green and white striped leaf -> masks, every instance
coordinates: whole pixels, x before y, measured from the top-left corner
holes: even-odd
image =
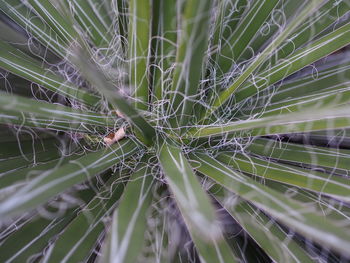
[[[78,199],[77,203],[72,202],[60,207],[60,204],[54,202],[45,206],[41,209],[40,213],[28,216],[20,217],[16,220],[16,224],[9,226],[2,234],[7,231],[7,234],[4,239],[2,238],[0,249],[0,256],[1,262],[24,262],[29,258],[41,258],[45,249],[61,232],[77,215],[80,211],[80,203],[89,202],[95,195],[96,180],[93,180],[89,188],[80,190],[71,197]]]
[[[87,92],[69,83],[62,77],[54,73],[48,68],[34,59],[26,55],[8,44],[0,41],[0,67],[14,74],[38,84],[44,87],[65,97],[76,100],[90,106],[94,106],[101,100],[97,96]]]
[[[318,94],[314,94],[306,96],[296,99],[292,99],[281,103],[277,103],[270,105],[266,107],[266,111],[260,116],[271,116],[279,113],[282,114],[290,112],[296,112],[301,111],[307,109],[312,109],[336,107],[345,105],[349,105],[350,99],[349,95],[350,93],[350,83],[346,83],[346,84],[333,87],[332,86],[324,92],[319,92]],[[335,92],[333,91],[338,90]]]
[[[117,203],[124,190],[124,185],[122,182],[118,182],[118,179],[115,173],[106,183],[104,187],[100,191],[80,212],[70,223],[56,241],[51,246],[47,255],[45,255],[44,262],[81,262],[87,259],[93,249],[98,243],[99,238],[103,233],[105,229],[105,225],[104,221],[110,216],[117,205]]]
[[[324,31],[328,27],[337,22],[338,19],[350,11],[350,1],[342,1],[332,0],[330,1],[324,1],[325,3],[317,12],[308,19],[295,31],[291,37],[292,41],[289,39],[282,44],[278,49],[276,53],[267,61],[269,65],[273,65],[277,62],[291,54],[297,49],[302,46],[303,46],[311,40],[317,38],[320,33]],[[296,3],[292,0],[290,1],[292,5]],[[263,67],[258,70],[262,71]]]
[[[218,191],[215,189],[211,189],[215,198],[253,239],[268,255],[272,259],[276,262],[314,262],[313,260],[299,244],[288,235],[285,230],[275,223],[272,223],[270,218],[263,213],[263,212],[252,205],[248,202],[236,196],[224,196],[222,191]]]
[[[74,212],[70,211],[66,211],[64,214],[64,217],[54,219],[50,218],[45,218],[38,216],[35,218],[30,218],[28,223],[23,226],[18,230],[8,237],[5,241],[1,243],[0,250],[0,258],[1,262],[7,263],[14,262],[26,262],[28,258],[33,257],[41,258],[41,252],[47,245],[51,238],[62,231],[66,226],[74,217]]]
[[[189,0],[185,2],[184,13],[182,21],[182,27],[179,36],[176,58],[174,73],[172,80],[170,113],[173,114],[170,121],[172,126],[175,127],[186,125],[193,110],[193,105],[194,101],[197,97],[199,88],[199,82],[203,69],[201,65],[205,62],[205,54],[209,36],[208,28],[210,19],[210,13],[211,1],[207,0]]]
[[[112,27],[112,22],[109,16],[105,7],[101,1],[89,0],[65,0],[69,8],[73,11],[73,15],[86,34],[90,37],[92,43],[96,46],[102,48],[108,48],[112,41],[111,31]]]
[[[305,111],[300,111],[296,113],[285,114],[276,116],[233,122],[221,125],[204,126],[201,128],[194,128],[187,134],[185,138],[198,138],[216,136],[223,136],[227,134],[233,134],[237,137],[243,137],[258,136],[291,133],[315,131],[350,127],[350,113],[348,105],[343,107],[328,109],[323,109],[316,111],[311,110]]]
[[[77,36],[77,32],[76,32],[71,24],[62,16],[54,5],[48,0],[28,0],[28,3],[35,11],[52,29],[55,32],[64,40],[67,46],[75,40]]]
[[[313,0],[308,2],[304,8],[297,17],[295,17],[275,39],[269,44],[239,76],[230,87],[221,92],[214,102],[211,110],[214,111],[220,107],[224,103],[229,99],[236,89],[240,87],[263,62],[276,48],[278,46],[316,9],[321,3],[319,0]],[[212,112],[208,112],[208,116]]]
[[[0,0],[0,9],[27,32],[31,34],[40,41],[43,46],[47,46],[54,52],[61,57],[65,57],[66,53],[66,44],[62,38],[58,35],[39,17],[35,14],[27,7],[23,4],[21,0]]]
[[[348,80],[350,76],[349,63],[346,62],[339,65],[328,67],[325,69],[318,71],[316,76],[310,75],[285,81],[279,84],[273,85],[266,89],[263,94],[258,94],[254,96],[248,101],[244,102],[242,106],[242,110],[234,115],[235,117],[246,118],[245,116],[256,114],[266,116],[273,115],[291,108],[299,109],[299,107],[294,107],[300,104],[303,108],[307,108],[309,104],[314,108],[317,106],[322,108],[323,104],[313,103],[314,99],[320,97],[322,100],[324,96],[331,98],[337,98],[335,91],[346,92],[349,86]],[[336,61],[342,58],[344,56],[333,55],[328,58],[332,64],[333,56]],[[255,100],[254,105],[250,104],[250,100]],[[340,99],[346,102],[346,99]],[[334,104],[337,105],[336,99]]]
[[[20,156],[13,158],[9,158],[0,160],[0,174],[2,174],[6,172],[15,170],[20,168],[27,167],[33,163],[38,162],[45,162],[50,161],[59,157],[60,155],[59,150],[57,149],[51,149],[47,151],[37,152]]]
[[[279,86],[277,91],[274,94],[271,99],[271,103],[283,102],[293,98],[294,99],[301,98],[307,95],[315,95],[320,92],[331,91],[337,90],[337,88],[347,84],[350,77],[350,66],[348,61],[339,65],[328,68],[325,70],[319,70],[315,79],[314,75],[293,79],[289,81],[285,81]],[[337,60],[343,56],[338,56],[334,58]]]
[[[35,159],[31,160],[30,164],[36,163],[37,165],[24,168],[20,168],[20,166],[15,163],[13,167],[12,171],[0,175],[0,189],[3,189],[7,187],[18,186],[23,186],[33,179],[39,176],[44,172],[49,170],[54,169],[67,163],[71,160],[77,159],[81,156],[78,155],[74,155],[63,158],[60,158],[43,162],[39,159],[38,161],[35,154]],[[47,155],[47,152],[43,152],[41,153]]]
[[[240,57],[238,61],[242,64],[251,59],[260,51],[271,41],[272,41],[276,34],[284,28],[288,22],[296,16],[303,8],[307,2],[300,0],[287,0],[285,1],[279,1],[275,8],[272,11],[267,19],[262,25],[251,41],[250,41],[249,45],[245,47],[244,51]],[[317,12],[313,13],[307,20],[308,21],[314,17]],[[311,21],[307,23],[312,23]]]
[[[216,6],[217,10],[215,24],[213,35],[213,38],[210,44],[215,48],[214,55],[212,59],[216,61],[218,54],[227,39],[232,39],[233,41],[232,35],[236,30],[237,25],[241,20],[245,11],[249,7],[248,0],[239,0],[234,2],[230,0],[219,1]]]
[[[144,156],[141,160],[138,166],[126,186],[118,208],[114,212],[111,226],[105,242],[102,248],[103,255],[101,255],[100,262],[121,262],[130,263],[135,262],[143,247],[145,231],[147,226],[147,213],[152,201],[154,178],[152,172],[152,166],[150,166],[152,156]]]
[[[76,160],[69,161],[68,163],[56,169],[45,172],[20,189],[14,194],[3,201],[0,208],[0,218],[5,218],[21,212],[30,210],[46,202],[47,200],[68,189],[74,185],[88,180],[93,176],[122,161],[129,156],[137,151],[137,147],[135,143],[129,140],[124,140],[109,148],[90,153]]]
[[[116,125],[116,121],[111,117],[92,112],[85,112],[80,110],[76,110],[59,104],[52,104],[45,102],[41,102],[23,97],[7,94],[0,91],[1,96],[0,101],[3,101],[0,107],[1,111],[0,118],[0,123],[7,124],[11,124],[28,127],[43,128],[62,131],[73,131],[83,133],[94,133],[98,131],[103,132],[109,127],[113,127]]]
[[[261,91],[267,87],[283,79],[310,64],[349,44],[350,42],[350,23],[348,23],[338,29],[322,37],[306,47],[299,50],[293,53],[280,63],[256,76],[254,79],[254,83],[250,84],[244,86],[235,93],[235,102],[238,102]],[[230,88],[224,91],[221,100],[222,103],[230,97],[225,95],[227,95],[235,90],[237,85],[233,84]]]
[[[2,110],[0,117],[0,123],[4,124],[15,125],[19,127],[26,127],[41,128],[50,130],[63,131],[68,131],[82,133],[95,133],[99,131],[103,133],[104,128],[100,129],[96,127],[89,125],[81,125],[81,122],[77,122],[62,120],[51,120],[47,118],[43,118],[34,116],[30,114],[25,114],[27,113],[20,114],[16,111]]]
[[[350,200],[350,179],[341,177],[310,170],[306,170],[289,165],[270,162],[265,160],[250,156],[248,157],[241,154],[237,153],[233,156],[226,154],[221,154],[216,158],[220,161],[232,167],[240,172],[280,182],[313,191],[319,193],[332,196],[340,200],[347,202]]]
[[[46,55],[45,53],[42,46],[40,46],[37,41],[36,43],[35,41],[31,42],[28,35],[26,35],[22,32],[16,30],[9,25],[2,21],[0,21],[0,32],[3,32],[0,36],[0,41],[9,44],[9,43],[17,49],[21,50],[21,51],[33,56],[33,54],[37,54],[38,57],[44,57],[49,61],[53,61],[54,55],[47,51],[46,50]]]
[[[225,73],[229,70],[232,65],[234,61],[237,61],[249,44],[253,38],[269,16],[272,11],[278,4],[279,0],[273,0],[267,1],[263,0],[259,0],[250,3],[251,6],[249,8],[242,19],[237,26],[235,31],[232,33],[227,41],[227,44],[222,48],[218,63],[219,68]]]
[[[168,90],[167,80],[173,71],[171,67],[175,61],[176,52],[177,30],[177,23],[176,19],[177,15],[177,0],[171,0],[166,2],[161,0],[154,0],[153,4],[152,25],[152,47],[155,58],[154,60],[152,86],[153,101],[163,99],[167,97],[166,93]]]
[[[264,180],[264,184],[270,188],[276,191],[297,201],[302,202],[305,209],[314,210],[318,213],[321,214],[334,222],[341,227],[349,227],[350,209],[341,202],[332,198],[299,188],[293,187],[292,189],[289,185],[266,179],[268,180]]]
[[[230,191],[231,191],[247,201],[249,201],[256,206],[286,226],[316,242],[345,255],[349,255],[348,247],[350,246],[350,231],[340,228],[333,222],[310,209],[305,209],[302,203],[293,200],[265,186],[242,174],[227,167],[218,161],[205,154],[198,153],[190,155],[191,159],[196,162],[193,165],[196,170],[212,179]]]
[[[203,262],[236,262],[228,245],[223,238],[220,227],[217,222],[215,212],[208,197],[201,187],[187,160],[178,148],[165,142],[159,150],[158,157],[159,161],[166,176],[166,179],[172,192],[190,233],[192,239]]]
[[[342,149],[320,147],[308,145],[302,145],[294,143],[290,143],[275,141],[264,139],[256,139],[245,149],[250,153],[259,156],[265,156],[272,159],[279,161],[285,161],[300,164],[306,164],[312,167],[324,167],[332,169],[340,169],[348,171],[350,170],[350,151]]]
[[[65,121],[67,124],[72,123],[79,122],[83,125],[94,125],[108,127],[113,127],[116,121],[112,118],[101,114],[87,111],[76,110],[59,104],[53,104],[42,101],[38,101],[31,99],[15,95],[11,95],[0,91],[0,110],[4,111],[8,111],[15,112],[20,118],[23,114],[26,115],[31,115],[40,117],[44,119],[46,118],[48,122],[53,122],[57,119],[64,123]]]
[[[350,102],[350,82],[349,84],[341,85],[329,89],[323,92],[319,92],[311,95],[307,95],[294,99],[290,99],[282,102],[270,104],[263,107],[257,107],[253,109],[250,109],[250,114],[258,114],[260,118],[265,117],[288,113],[301,111],[311,109],[317,110],[317,109],[337,107],[339,106],[346,105]],[[338,90],[335,94],[334,90]]]
[[[149,71],[148,67],[150,47],[151,23],[151,13],[152,9],[150,0],[131,0],[129,3],[129,12],[130,16],[129,21],[128,39],[129,45],[129,57],[130,61],[129,63],[130,85],[134,88],[135,105],[137,109],[145,110],[148,108],[149,92],[149,86],[148,75]]]

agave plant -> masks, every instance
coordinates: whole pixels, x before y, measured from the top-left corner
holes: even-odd
[[[350,259],[350,85],[350,55],[346,46],[350,44],[350,1],[346,0],[167,0],[0,0],[1,18],[0,65],[1,69],[0,117],[0,262],[290,262],[344,262]]]

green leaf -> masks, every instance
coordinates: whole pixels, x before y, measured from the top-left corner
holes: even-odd
[[[294,99],[290,99],[282,102],[269,105],[264,108],[262,113],[260,114],[259,118],[271,116],[275,116],[281,114],[285,114],[294,112],[296,113],[305,110],[312,109],[316,110],[326,108],[332,108],[340,106],[346,106],[350,101],[350,88],[348,84],[343,85],[339,85],[333,88],[330,86],[327,90],[323,92],[319,91],[320,92],[314,94],[308,95]],[[251,115],[257,113],[263,109],[259,108],[251,111]]]
[[[293,143],[289,143],[264,139],[255,139],[245,150],[249,153],[260,156],[265,156],[272,159],[279,161],[286,161],[289,163],[291,162],[299,164],[307,164],[314,168],[315,167],[326,167],[332,169],[342,169],[348,171],[350,170],[350,151],[342,149],[320,147],[308,145],[304,145]]]
[[[150,50],[151,19],[151,0],[131,0],[129,3],[129,12],[130,16],[129,21],[128,39],[129,45],[129,56],[130,62],[129,66],[130,84],[134,88],[135,105],[137,109],[146,110],[148,107],[149,94],[148,69],[148,58]]]
[[[350,77],[350,67],[349,62],[346,62],[332,67],[328,67],[324,70],[318,70],[316,79],[314,75],[308,75],[304,77],[297,78],[285,81],[280,85],[271,99],[271,103],[276,103],[286,101],[293,98],[295,99],[300,98],[307,95],[315,95],[321,92],[332,91],[336,91],[338,87],[349,82],[347,81]],[[335,57],[336,61],[340,57]],[[329,58],[331,59],[331,55]]]
[[[223,196],[221,193],[213,189],[211,189],[215,198],[240,225],[268,255],[272,259],[276,262],[314,262],[314,260],[301,248],[297,242],[290,237],[288,235],[279,225],[272,223],[270,218],[261,211],[243,199],[232,196],[232,198]],[[288,240],[288,242],[284,241]]]
[[[190,229],[197,232],[198,234],[208,238],[213,237],[219,228],[217,224],[214,210],[210,202],[208,197],[202,189],[200,184],[188,163],[185,157],[178,148],[167,143],[164,143],[160,149],[158,158],[166,175],[166,179],[182,213]],[[200,222],[199,225],[196,221]]]
[[[268,43],[273,40],[274,36],[292,19],[302,10],[304,6],[307,2],[303,0],[287,0],[285,1],[279,1],[275,8],[272,11],[269,16],[265,21],[260,28],[253,37],[248,46],[244,50],[237,63],[244,63],[249,60],[257,54]],[[312,23],[310,20],[319,12],[315,12],[305,21],[309,21],[306,23]],[[259,66],[259,71],[261,68]]]
[[[141,160],[139,165],[127,184],[118,207],[114,212],[111,227],[107,235],[107,239],[102,248],[103,255],[101,255],[100,262],[114,262],[112,260],[117,258],[120,262],[130,263],[135,261],[142,250],[147,222],[147,212],[151,204],[153,193],[154,178],[152,172],[152,166],[150,166],[152,156],[144,156]]]
[[[31,34],[40,41],[43,46],[47,46],[54,52],[61,57],[65,57],[66,53],[66,43],[62,40],[60,36],[55,33],[44,21],[31,11],[28,7],[23,4],[21,0],[0,0],[0,9],[7,15],[27,32]]]
[[[112,22],[108,15],[106,14],[107,12],[102,2],[93,0],[66,0],[69,6],[74,12],[74,17],[79,24],[90,38],[92,42],[98,47],[104,48],[108,48],[112,41],[111,31],[112,27]]]
[[[104,222],[111,215],[117,204],[117,202],[124,190],[124,185],[122,182],[118,182],[118,179],[115,173],[105,184],[105,185],[99,192],[82,210],[72,221],[51,247],[44,259],[44,262],[73,262],[71,263],[81,262],[87,259],[91,253],[92,249],[97,245],[99,238],[105,230],[105,226]]]
[[[37,259],[41,258],[47,247],[54,240],[77,215],[81,211],[80,206],[81,203],[88,202],[95,196],[95,188],[97,185],[97,180],[93,179],[89,184],[89,188],[76,191],[70,198],[74,198],[79,202],[66,203],[62,207],[62,199],[57,200],[44,206],[40,211],[40,213],[32,215],[26,215],[17,219],[15,224],[10,225],[2,234],[2,239],[0,249],[0,258],[1,262],[26,262],[29,258],[33,259]]]
[[[234,134],[235,137],[245,137],[269,135],[313,131],[350,127],[350,113],[347,106],[343,106],[335,109],[324,109],[316,111],[309,109],[306,111],[299,111],[299,112],[249,120],[238,121],[220,125],[204,126],[201,128],[192,128],[184,138],[198,138],[216,136],[223,136],[227,134]]]
[[[291,37],[292,41],[289,39],[283,43],[279,49],[276,52],[259,70],[260,71],[268,65],[266,64],[272,65],[291,54],[297,49],[302,46],[306,44],[311,40],[317,38],[321,32],[322,32],[334,23],[338,23],[339,18],[346,14],[350,10],[350,6],[348,1],[343,1],[332,0],[326,1],[324,5],[304,23],[293,33]],[[290,1],[292,5],[295,5],[294,1]]]
[[[40,163],[32,167],[17,169],[21,167],[18,165],[12,165],[15,169],[14,171],[3,174],[0,177],[0,189],[17,185],[21,186],[26,184],[36,177],[40,176],[43,172],[60,167],[60,166],[65,164],[72,160],[76,159],[80,157],[79,155],[73,155],[65,158],[61,158],[49,161],[45,161],[44,163]],[[35,159],[35,162],[43,161]],[[47,155],[47,152],[43,152],[43,154]]]
[[[348,225],[348,221],[350,214],[350,209],[344,205],[343,201],[338,201],[332,198],[299,188],[291,188],[290,185],[285,184],[278,182],[266,179],[264,182],[265,185],[274,190],[297,201],[302,202],[305,209],[314,210],[317,214],[322,214],[339,226],[344,225],[342,226]]]
[[[43,20],[62,38],[66,42],[67,46],[76,39],[77,33],[74,29],[72,25],[60,14],[56,7],[51,4],[50,0],[28,0],[28,3]]]
[[[57,119],[63,123],[66,122],[67,124],[72,123],[78,122],[82,125],[94,125],[108,127],[113,127],[116,121],[112,118],[105,115],[87,111],[76,110],[59,104],[48,103],[43,101],[38,101],[31,99],[15,95],[11,95],[0,91],[0,110],[6,111],[10,111],[16,113],[19,118],[24,114],[26,115],[37,116],[47,120],[48,122],[52,122]]]
[[[54,73],[48,68],[37,61],[9,45],[1,41],[0,42],[0,67],[14,74],[38,84],[46,88],[63,96],[80,102],[90,106],[94,106],[101,100],[97,96],[80,89],[69,83],[62,77]]]
[[[42,47],[39,43],[35,41],[31,42],[28,36],[22,32],[16,30],[4,22],[0,20],[0,32],[2,32],[3,33],[0,35],[0,39],[1,43],[2,41],[8,44],[10,43],[17,49],[21,50],[21,51],[33,56],[35,54],[39,57],[45,57],[49,62],[53,61],[54,55],[47,51],[46,50],[46,55],[44,51],[43,53]]]
[[[304,209],[303,204],[281,194],[236,171],[230,169],[218,161],[205,154],[197,153],[199,154],[191,154],[190,158],[194,161],[193,165],[196,170],[205,175],[211,178],[222,186],[236,194],[245,200],[250,202],[286,226],[293,230],[326,247],[345,255],[350,255],[348,248],[350,245],[350,232],[342,228],[339,228],[335,223],[310,209]]]
[[[112,83],[108,81],[102,71],[95,64],[95,63],[87,59],[84,50],[78,50],[80,51],[73,55],[70,59],[80,70],[82,75],[103,95],[114,108],[119,110],[128,121],[135,125],[135,131],[140,140],[147,145],[151,145],[153,139],[155,135],[155,130],[135,108],[118,92]]]
[[[74,216],[74,212],[70,211],[66,211],[63,217],[60,218],[50,219],[38,216],[31,218],[29,222],[23,226],[18,230],[11,235],[1,244],[0,249],[0,258],[1,262],[26,262],[27,258],[33,257],[36,253],[36,257],[41,257],[40,253],[47,245],[52,237],[62,231],[67,224],[71,221]]]
[[[59,153],[58,149],[52,149],[48,151],[37,152],[20,156],[13,158],[11,158],[0,160],[0,174],[8,171],[15,170],[19,168],[26,167],[30,165],[34,162],[44,162],[52,160],[59,157]]]
[[[210,18],[211,1],[207,0],[189,0],[185,2],[185,8],[182,23],[181,31],[179,34],[179,47],[177,48],[176,63],[172,84],[171,92],[170,96],[171,96],[170,110],[173,115],[170,121],[172,126],[175,127],[186,125],[193,109],[193,103],[197,96],[197,93],[199,89],[199,82],[203,69],[201,65],[205,62],[205,54],[208,42],[209,34],[208,29]]]
[[[114,21],[112,20],[115,18],[116,14],[111,12],[112,9],[114,13],[116,11],[112,8],[114,8],[114,4],[113,1],[106,1],[101,3],[101,1],[97,0],[90,0],[88,2],[93,11],[100,22],[104,27],[107,31],[110,31],[112,26],[113,26]]]
[[[128,8],[128,2],[123,0],[119,1],[116,2],[118,3],[113,2],[111,3],[113,7],[112,7],[115,11],[115,21],[114,21],[117,31],[120,35],[121,39],[128,39],[128,21],[129,17]],[[124,42],[126,41],[121,41],[122,49],[123,49],[123,53],[127,53],[128,47],[127,43]]]
[[[219,68],[225,73],[229,70],[232,65],[234,61],[237,61],[249,44],[254,36],[255,36],[279,1],[277,0],[273,0],[267,1],[263,0],[259,0],[253,2],[241,21],[240,21],[232,35],[231,34],[229,38],[226,45],[222,48],[218,63]]]
[[[172,69],[171,67],[175,61],[176,52],[176,48],[175,44],[177,40],[177,23],[176,19],[177,13],[177,0],[169,0],[166,2],[162,0],[154,0],[153,4],[152,25],[152,47],[155,58],[154,57],[152,80],[153,95],[152,100],[161,100],[167,97],[166,93],[168,90],[167,79],[172,75]]]
[[[332,32],[315,41],[306,47],[298,50],[270,69],[263,72],[254,78],[254,83],[245,85],[235,93],[235,101],[236,103],[263,90],[267,87],[283,79],[310,64],[349,44],[350,42],[350,23],[348,23]],[[225,100],[230,97],[225,95],[231,90],[233,91],[237,88],[234,83],[230,88],[224,91],[222,97],[221,101],[224,102],[224,96]]]
[[[203,262],[236,262],[229,247],[223,238],[220,227],[217,222],[215,212],[208,197],[201,187],[187,160],[178,148],[165,142],[159,150],[158,157],[159,161],[166,176],[166,179],[177,203],[197,250],[202,258]]]
[[[0,98],[1,106],[0,123],[17,125],[29,127],[43,128],[64,131],[73,131],[82,133],[103,132],[109,127],[114,127],[116,124],[116,119],[103,115],[94,112],[77,110],[58,104],[53,104],[42,101],[37,101],[23,97],[8,94],[0,92],[1,96]]]
[[[4,135],[7,140],[6,141],[2,140],[1,141],[0,155],[0,159],[4,159],[14,157],[18,157],[22,155],[33,154],[39,152],[51,150],[57,148],[59,144],[59,140],[50,136],[46,137],[31,137],[26,138],[21,136],[25,135],[21,133],[15,134],[19,137],[15,136],[11,137],[11,135],[5,133]],[[0,126],[3,131],[6,131],[5,128]]]
[[[219,50],[220,52],[222,45],[223,47],[228,38],[229,39],[233,40],[232,35],[236,32],[237,24],[242,20],[243,14],[249,6],[248,4],[248,0],[239,0],[234,2],[229,0],[227,1],[220,1],[217,5],[217,11],[216,15],[217,17],[215,23],[215,27],[213,31],[213,38],[211,44],[215,49],[213,60],[216,61],[217,56]]]
[[[251,36],[252,31],[252,27],[259,26],[254,29],[258,30],[260,25],[259,22],[264,22],[264,16],[268,14],[269,10],[264,10],[262,7],[270,9],[276,4],[275,1],[258,1],[254,4],[250,5],[249,0],[241,0],[235,1],[227,0],[225,1],[218,1],[216,9],[217,9],[215,25],[212,38],[211,39],[211,50],[213,50],[210,55],[209,64],[218,65],[211,70],[210,75],[212,79],[212,84],[210,88],[206,90],[207,96],[209,99],[209,105],[212,103],[220,89],[220,83],[222,80],[222,76],[232,67],[235,62],[233,58],[234,54],[234,49],[232,45],[236,46],[240,49],[240,45],[236,45],[241,39],[236,37],[237,34],[245,35],[249,37],[241,41],[251,41],[248,39],[254,35],[254,32]],[[252,16],[257,11],[266,11],[262,17],[256,17],[260,21],[254,20],[255,22],[247,20],[247,16]],[[201,117],[205,108],[201,105],[197,106],[203,108],[195,111],[200,113],[196,116]],[[250,27],[249,31],[241,28],[241,26],[245,26]]]
[[[346,178],[341,177],[310,170],[306,170],[289,165],[276,163],[250,156],[248,157],[241,154],[237,153],[233,156],[226,154],[221,154],[216,158],[220,161],[243,173],[276,181],[313,191],[319,193],[332,196],[339,200],[347,202],[350,200],[350,180]]]
[[[86,181],[97,173],[99,173],[116,164],[137,151],[137,148],[135,143],[129,140],[124,140],[109,148],[90,153],[76,160],[70,161],[66,164],[56,169],[45,172],[20,189],[14,194],[2,202],[0,209],[0,218],[8,217],[11,215],[30,210],[67,189],[76,184]]]
[[[235,117],[245,118],[244,116],[255,114],[259,114],[260,117],[265,116],[274,115],[278,112],[285,112],[287,108],[290,112],[293,108],[294,111],[300,109],[297,105],[301,104],[301,108],[308,108],[310,106],[314,108],[324,106],[323,102],[317,103],[313,102],[319,98],[326,102],[328,101],[332,102],[333,101],[335,105],[339,105],[338,101],[347,101],[340,95],[336,97],[337,92],[345,92],[349,89],[348,86],[347,80],[350,76],[349,63],[348,62],[334,66],[318,71],[316,77],[308,75],[304,77],[296,78],[282,82],[284,83],[274,85],[268,88],[266,94],[257,94],[251,98],[255,100],[254,105],[251,105],[249,101],[243,103],[241,111],[235,113]],[[333,59],[331,55],[329,58],[331,64]],[[335,56],[336,61],[339,56]],[[336,100],[332,101],[332,96]],[[329,97],[327,99],[323,97]]]
[[[42,128],[50,130],[61,131],[66,131],[82,133],[89,133],[104,132],[104,129],[89,125],[86,126],[81,124],[80,122],[76,122],[63,120],[51,120],[47,118],[43,118],[34,116],[30,114],[25,113],[19,114],[18,112],[6,110],[2,110],[0,117],[0,123],[5,124],[11,124],[16,125],[20,127],[27,127]]]
[[[257,56],[254,60],[239,76],[230,87],[221,92],[214,102],[210,112],[207,113],[207,116],[217,109],[227,101],[232,95],[252,74],[275,49],[314,11],[322,2],[318,0],[313,0],[308,2],[299,15],[294,18],[264,50]]]

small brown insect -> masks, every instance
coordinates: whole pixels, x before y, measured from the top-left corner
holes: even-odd
[[[113,110],[112,113],[116,114],[118,117],[123,118],[124,118],[124,115],[118,110]]]
[[[104,142],[107,146],[111,146],[111,145],[125,137],[125,131],[124,127],[120,127],[117,132],[112,132],[105,137],[104,138],[103,140]]]

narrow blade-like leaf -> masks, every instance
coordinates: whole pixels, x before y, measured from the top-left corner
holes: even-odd
[[[44,203],[49,199],[76,184],[86,181],[96,174],[103,171],[126,158],[137,150],[137,147],[135,143],[129,140],[123,140],[110,148],[91,153],[76,160],[71,161],[57,169],[45,172],[2,202],[0,209],[0,218],[8,217],[14,214],[32,209]]]
[[[102,249],[103,253],[100,259],[100,262],[118,262],[131,263],[135,261],[142,250],[147,222],[147,212],[152,201],[154,178],[152,172],[152,168],[150,164],[152,156],[145,156],[141,160],[139,165],[127,184],[123,194],[122,198],[118,207],[114,213],[110,230]]]
[[[208,197],[201,187],[186,158],[177,147],[164,143],[159,151],[159,160],[165,174],[167,181],[180,210],[196,247],[204,262],[236,262],[229,247],[223,238],[220,227],[216,221],[215,213]]]
[[[131,0],[129,3],[129,14],[130,12],[128,37],[129,45],[129,55],[130,63],[129,67],[130,83],[135,90],[134,95],[136,99],[135,104],[136,108],[144,110],[148,109],[149,92],[148,71],[149,73],[148,65],[150,46],[151,22],[151,0]]]
[[[211,189],[215,198],[227,211],[254,240],[274,261],[279,262],[314,262],[313,260],[299,244],[287,235],[289,234],[277,224],[272,224],[271,219],[258,209],[243,199],[232,196],[225,197],[223,191],[217,191],[215,187]]]
[[[230,87],[221,92],[214,102],[211,111],[215,111],[218,108],[229,99],[236,89],[240,87],[263,62],[276,48],[278,46],[299,26],[310,14],[315,11],[316,7],[320,5],[323,2],[318,0],[313,0],[308,2],[299,15],[295,17],[277,37],[269,44],[239,76]],[[211,114],[211,112],[208,112],[207,115]]]
[[[254,78],[254,83],[248,84],[244,86],[235,93],[235,102],[238,102],[261,91],[267,87],[281,80],[314,62],[349,44],[350,42],[350,23],[348,23],[338,29],[328,34],[304,48],[300,49],[292,54],[270,69],[263,72]],[[228,91],[225,90],[222,94],[227,93],[225,96],[223,94],[222,102],[228,98]],[[235,86],[231,86],[228,90],[232,87],[236,88]]]
[[[274,163],[250,156],[248,157],[238,153],[233,157],[227,154],[220,154],[217,159],[241,172],[291,185],[313,191],[319,193],[332,196],[338,199],[346,202],[350,201],[350,180],[346,178],[314,171],[294,167],[290,165]]]
[[[65,97],[76,100],[90,106],[95,106],[100,100],[100,98],[69,83],[61,76],[54,73],[49,69],[34,59],[28,56],[4,42],[0,41],[0,67],[14,74],[38,84]]]
[[[350,245],[350,232],[338,227],[335,223],[331,221],[310,209],[305,209],[302,203],[297,202],[261,184],[246,176],[227,167],[218,161],[205,154],[191,154],[191,160],[196,161],[193,165],[197,171],[211,178],[222,186],[246,200],[251,202],[260,209],[261,209],[274,218],[295,231],[326,247],[331,248],[345,255],[350,255],[348,248]]]
[[[189,0],[185,2],[185,7],[181,32],[179,38],[179,46],[177,50],[176,65],[173,78],[171,93],[171,100],[170,111],[173,116],[171,116],[171,126],[176,127],[186,125],[190,117],[194,100],[196,99],[199,88],[199,81],[203,70],[202,65],[205,60],[205,53],[209,36],[207,28],[209,27],[211,1],[207,0]]]
[[[105,229],[104,220],[107,220],[111,214],[124,190],[124,184],[118,181],[116,177],[117,174],[113,174],[100,191],[80,212],[70,223],[65,230],[53,244],[50,248],[49,253],[46,254],[44,261],[49,263],[60,262],[82,262],[88,258],[93,248],[97,245],[99,238],[103,233]]]
[[[109,127],[113,127],[115,122],[112,118],[107,116],[92,112],[85,112],[80,110],[76,110],[59,104],[53,104],[42,101],[38,101],[31,99],[15,95],[11,95],[0,91],[0,110],[15,112],[19,115],[25,114],[26,115],[30,114],[36,116],[40,117],[49,121],[55,121],[55,119],[61,120],[62,122],[66,121],[68,123],[72,121],[75,122],[79,122],[83,125],[87,124],[101,126]]]
[[[259,136],[268,135],[290,133],[314,131],[350,127],[350,113],[348,105],[333,109],[324,109],[316,111],[310,110],[293,113],[267,117],[259,119],[246,120],[228,123],[223,125],[204,126],[201,128],[194,128],[187,134],[186,138],[196,138],[216,136],[222,136],[230,133],[237,137]]]

